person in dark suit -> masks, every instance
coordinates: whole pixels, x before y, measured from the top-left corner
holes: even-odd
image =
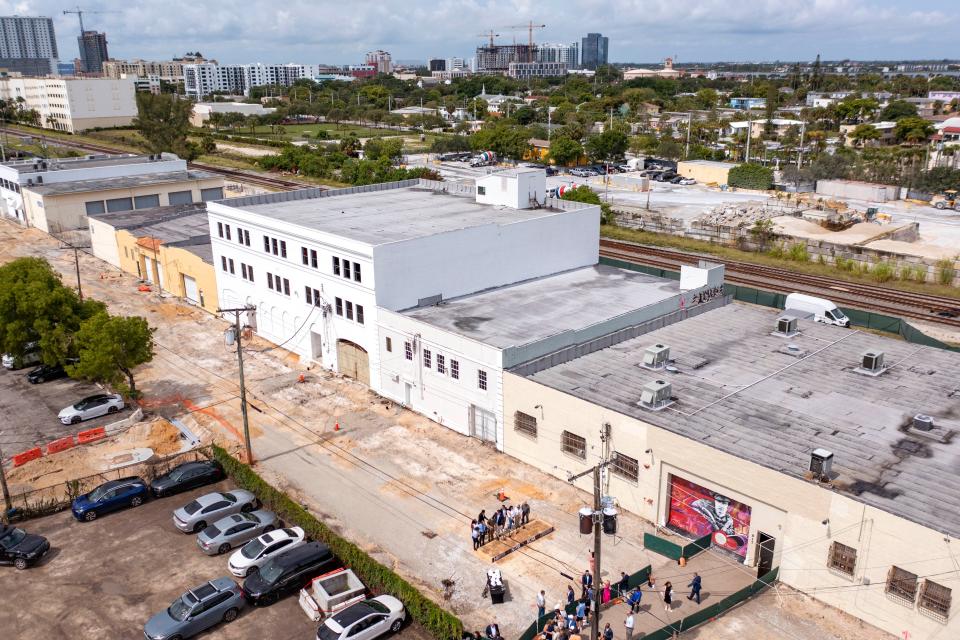
[[[486,636],[489,640],[501,640],[502,636],[501,636],[498,624],[494,621],[487,626],[485,630]]]
[[[687,586],[691,588],[691,592],[688,596],[688,600],[695,599],[698,605],[701,603],[701,595],[700,595],[702,584],[702,580],[698,573],[694,573],[694,576],[691,583]]]

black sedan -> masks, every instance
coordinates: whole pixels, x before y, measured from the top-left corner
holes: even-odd
[[[28,381],[33,384],[41,383],[65,377],[67,374],[61,365],[49,365],[45,364],[37,367],[29,372],[27,376]]]
[[[160,498],[217,482],[223,479],[225,475],[222,467],[218,462],[206,460],[182,463],[154,480],[149,487],[154,497]]]
[[[19,570],[25,569],[40,560],[50,548],[49,542],[44,537],[33,534],[29,534],[18,528],[0,524],[0,564],[11,564]]]

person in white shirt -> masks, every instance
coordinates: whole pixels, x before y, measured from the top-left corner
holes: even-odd
[[[626,640],[632,640],[633,633],[634,627],[634,617],[632,611],[627,617],[624,622],[625,628],[625,636]]]

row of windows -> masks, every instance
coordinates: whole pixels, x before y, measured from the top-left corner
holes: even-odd
[[[20,193],[20,186],[15,182],[0,178],[0,184],[4,189]]]
[[[302,263],[313,268],[318,268],[318,255],[316,250],[309,249],[306,247],[301,247],[302,257]]]
[[[254,282],[254,274],[253,267],[245,264],[241,262],[241,272],[242,278],[251,282]]]
[[[289,279],[281,277],[268,272],[266,275],[268,288],[284,295],[290,296],[290,284]]]
[[[263,236],[264,250],[265,252],[285,258],[287,257],[287,253],[286,242],[283,240],[279,240],[276,238],[271,238],[267,236]]]
[[[338,257],[332,257],[333,270],[333,274],[348,279],[352,279],[357,282],[361,282],[361,267],[359,263],[350,261],[346,259],[342,259]]]
[[[160,194],[148,194],[142,196],[126,197],[103,200],[86,201],[85,206],[87,215],[142,209],[160,206]],[[193,193],[189,190],[170,192],[166,196],[169,205],[193,204]],[[201,189],[201,201],[207,201],[223,199],[223,189],[219,187]]]
[[[357,323],[363,325],[364,323],[364,309],[362,305],[353,303],[349,301],[345,301],[341,298],[335,297],[335,312],[338,316],[345,317],[349,320],[356,320]]]
[[[460,376],[459,360],[450,358],[448,367],[446,357],[442,354],[437,353],[435,358],[436,366],[436,372],[439,374],[447,375],[448,371],[451,378],[455,380],[459,380]],[[423,349],[423,367],[429,369],[433,369],[432,352],[428,349]]]

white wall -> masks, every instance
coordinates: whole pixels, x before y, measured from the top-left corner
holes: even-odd
[[[470,435],[470,418],[471,404],[495,414],[497,423],[497,446],[502,449],[502,352],[498,349],[432,326],[423,322],[392,311],[380,310],[378,316],[380,363],[380,393],[402,404],[406,404],[406,383],[411,387],[409,408],[461,434]],[[437,355],[445,355],[447,371],[443,374],[437,373]],[[487,390],[481,390],[478,385],[478,370],[487,372]],[[410,342],[414,347],[413,361],[406,360],[404,342]],[[457,360],[459,367],[459,379],[454,379],[450,374],[451,360]],[[431,351],[431,369],[424,368],[423,349]],[[386,351],[386,337],[391,339],[393,351]]]
[[[163,173],[187,170],[187,162],[169,153],[159,160],[150,160],[145,156],[138,162],[128,162],[93,166],[81,160],[72,162],[68,159],[57,161],[48,160],[46,169],[34,169],[32,163],[25,163],[12,166],[0,165],[0,177],[24,186],[30,178],[35,181],[42,176],[43,184],[47,184],[120,177],[135,176],[158,173]]]
[[[420,299],[440,294],[446,299],[597,263],[599,255],[599,207],[591,207],[502,226],[493,224],[378,246],[374,250],[378,305],[387,309],[396,310],[415,307]],[[511,211],[503,211],[502,216],[509,217]]]
[[[117,268],[121,267],[119,259],[119,250],[116,238],[116,233],[114,227],[92,218],[87,218],[90,231],[91,246],[91,250],[94,256],[109,263]]]
[[[530,208],[532,199],[542,205],[546,196],[546,173],[542,170],[531,169],[529,170],[518,170],[515,175],[508,175],[504,173],[495,173],[476,179],[477,191],[476,199],[478,203],[522,209]]]

